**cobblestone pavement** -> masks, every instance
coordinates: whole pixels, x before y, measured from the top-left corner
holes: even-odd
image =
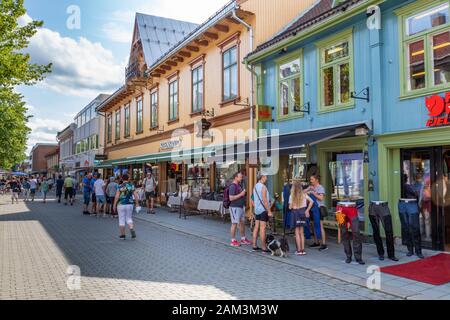
[[[138,240],[119,241],[117,235],[117,220],[82,216],[79,203],[72,207],[52,202],[44,204],[40,201],[11,205],[6,196],[0,196],[0,299],[221,299],[396,299],[394,297],[297,267],[268,259],[261,256],[234,250],[222,244],[201,239],[143,221],[137,221]],[[68,266],[77,265],[81,271],[81,289],[69,290],[67,284],[76,284],[68,274]]]

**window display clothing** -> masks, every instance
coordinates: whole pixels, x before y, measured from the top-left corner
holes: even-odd
[[[403,242],[407,247],[410,254],[416,253],[417,255],[422,254],[421,243],[420,223],[419,214],[419,209],[417,200],[413,199],[400,199],[398,206],[401,224],[402,230],[402,237],[405,238]]]
[[[377,249],[378,254],[380,257],[384,257],[385,252],[382,239],[380,235],[380,223],[382,224],[385,231],[386,237],[386,244],[388,256],[391,259],[395,258],[394,237],[393,233],[392,218],[390,210],[387,202],[377,202],[373,201],[370,205],[369,212],[369,218],[372,226],[374,239]]]

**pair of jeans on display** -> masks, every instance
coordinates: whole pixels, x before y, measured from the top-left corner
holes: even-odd
[[[357,262],[362,262],[362,249],[363,237],[360,231],[359,225],[358,210],[356,206],[350,206],[338,204],[337,210],[342,212],[346,217],[346,221],[344,225],[339,228],[341,228],[343,247],[344,245],[344,250],[347,257],[347,260],[351,261],[353,254]],[[351,234],[348,229],[349,224],[351,229]],[[352,248],[352,235],[353,237],[353,251]]]
[[[372,227],[373,231],[373,235],[379,257],[384,257],[385,252],[382,239],[380,235],[380,223],[382,224],[385,231],[387,252],[390,259],[396,259],[395,256],[394,239],[392,219],[391,213],[387,202],[380,202],[374,201],[370,203],[369,213],[369,217]]]
[[[418,255],[422,255],[421,242],[420,224],[419,213],[419,208],[417,200],[411,199],[401,199],[398,206],[402,230],[403,243],[406,244],[409,254],[413,254],[414,252]]]

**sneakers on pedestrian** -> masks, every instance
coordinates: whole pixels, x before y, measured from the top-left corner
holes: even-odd
[[[320,247],[322,246],[318,243],[312,243],[314,244],[308,246],[311,248],[315,248]]]
[[[412,252],[408,252],[407,255],[407,257],[409,257],[413,256],[414,253]]]
[[[241,246],[240,242],[236,240],[232,240],[230,245],[233,247],[239,247]]]
[[[361,265],[365,265],[365,262],[362,260],[357,260],[356,262]]]
[[[328,250],[328,249],[327,245],[322,245],[321,247],[320,245],[319,251],[322,252]]]
[[[261,251],[262,249],[258,247],[254,248],[252,248],[252,251],[255,252]]]
[[[418,253],[417,256],[417,257],[421,259],[425,259],[424,255],[422,253]]]
[[[136,239],[136,233],[134,229],[132,229],[130,230],[131,236],[132,239]]]
[[[350,264],[352,262],[352,258],[347,258],[345,261],[345,263]]]
[[[124,235],[122,235],[118,238],[120,238],[120,240],[126,240],[126,236]]]
[[[302,254],[302,252],[301,251],[297,251],[296,250],[295,255],[301,256]]]
[[[266,249],[261,251],[264,253],[270,253],[272,252],[268,249]]]
[[[241,244],[244,245],[252,245],[252,242],[245,238],[241,240]]]

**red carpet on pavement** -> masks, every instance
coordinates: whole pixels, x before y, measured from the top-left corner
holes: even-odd
[[[421,282],[438,286],[439,285],[443,285],[450,282],[450,254],[442,253],[429,258],[404,264],[386,267],[381,268],[381,272]]]

